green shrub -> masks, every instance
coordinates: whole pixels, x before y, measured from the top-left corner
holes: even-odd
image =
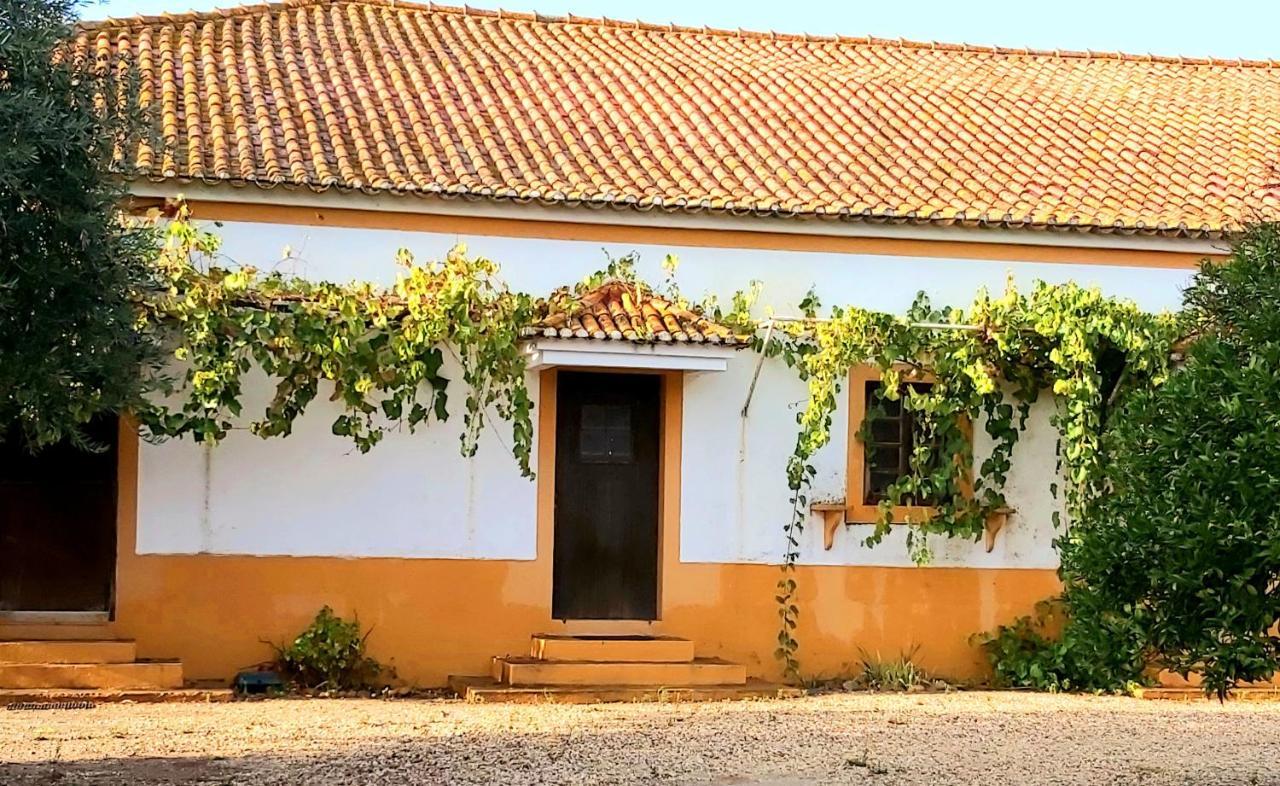
[[[277,667],[298,686],[308,688],[324,688],[332,690],[352,690],[372,687],[383,669],[381,664],[366,655],[365,646],[370,631],[361,636],[359,620],[346,621],[335,615],[330,607],[324,606],[318,613],[310,626],[289,645],[276,648]]]
[[[995,632],[977,637],[993,668],[992,682],[996,687],[1033,689],[1054,692],[1128,692],[1145,681],[1148,658],[1137,630],[1126,625],[1123,617],[1114,618],[1105,629],[1097,627],[1100,620],[1066,617],[1060,600],[1042,603],[1034,616],[1022,617],[1010,625],[999,627]]]
[[[136,96],[136,83],[113,68],[97,69],[91,48],[88,59],[55,56],[69,42],[79,3],[72,0],[8,0],[0,5],[0,392],[0,440],[13,439],[33,451],[66,439],[81,447],[96,448],[84,430],[97,414],[122,411],[136,404],[142,388],[143,370],[159,354],[153,337],[139,327],[133,297],[157,285],[150,265],[159,248],[152,232],[125,226],[117,215],[126,191],[111,170],[113,152],[131,146],[147,120],[122,109],[132,102],[99,101],[100,96]]]
[[[1188,348],[1185,365],[1160,387],[1131,396],[1106,439],[1110,493],[1060,542],[1067,595],[1076,616],[1123,615],[1137,627],[1155,665],[1185,674],[1195,670],[1203,675],[1205,687],[1222,695],[1237,682],[1270,678],[1280,660],[1280,639],[1274,632],[1280,617],[1280,371],[1280,226],[1265,225],[1252,228],[1235,246],[1227,264],[1204,266],[1184,297],[1198,337]]]
[[[1030,619],[997,631],[986,643],[998,679],[1006,684],[1061,689],[1119,689],[1157,668],[1203,675],[1205,690],[1223,696],[1237,682],[1270,679],[1280,662],[1280,412],[1280,225],[1257,225],[1240,237],[1226,263],[1205,263],[1185,295],[1187,327],[1192,336],[1183,365],[1162,385],[1130,393],[1110,416],[1102,439],[1106,492],[1093,501],[1058,540],[1067,617],[1059,636],[1045,636]]]

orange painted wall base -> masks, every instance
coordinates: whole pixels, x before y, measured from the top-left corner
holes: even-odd
[[[134,557],[127,568],[112,633],[138,640],[139,657],[180,657],[189,678],[230,678],[236,670],[270,658],[271,650],[261,640],[283,642],[297,634],[324,603],[372,628],[370,654],[395,667],[402,681],[423,686],[442,685],[449,674],[485,674],[493,655],[525,652],[532,633],[609,629],[587,623],[567,624],[550,619],[549,565],[538,562],[270,558],[195,556],[187,557]],[[940,676],[966,680],[983,674],[983,660],[969,637],[1031,611],[1035,602],[1056,592],[1057,580],[1053,571],[816,567],[798,569],[801,655],[805,674],[837,676],[856,666],[862,651],[887,658],[918,645],[917,662]],[[631,629],[694,639],[700,656],[716,656],[747,665],[750,676],[776,680],[782,675],[773,655],[778,618],[773,593],[779,570],[771,566],[685,564],[679,567],[679,597],[667,590],[661,622],[636,625]]]

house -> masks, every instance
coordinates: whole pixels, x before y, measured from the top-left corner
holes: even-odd
[[[156,116],[154,137],[124,154],[139,207],[184,195],[198,219],[217,223],[227,258],[266,266],[292,248],[281,264],[307,277],[391,282],[396,248],[438,258],[457,242],[498,262],[512,289],[543,295],[634,251],[652,282],[666,253],[678,254],[681,289],[726,298],[760,280],[763,302],[787,316],[812,286],[825,302],[903,312],[920,289],[940,304],[967,305],[980,287],[1077,280],[1154,310],[1174,308],[1196,265],[1245,219],[1280,215],[1280,64],[1006,49],[701,29],[363,0],[292,0],[214,12],[112,20],[83,26],[78,43],[103,58],[129,53],[142,79],[140,99]],[[563,677],[568,681],[685,684],[778,680],[776,587],[790,505],[785,470],[806,388],[786,366],[714,335],[662,304],[603,291],[578,322],[535,325],[526,342],[535,412],[535,479],[522,478],[499,420],[470,459],[457,451],[460,417],[413,434],[395,433],[366,455],[328,432],[334,413],[318,401],[288,438],[264,440],[239,431],[214,448],[183,440],[145,443],[128,422],[103,427],[112,452],[91,457],[53,455],[36,470],[12,459],[0,500],[22,481],[42,490],[23,526],[10,503],[0,598],[0,636],[9,640],[96,639],[134,641],[117,659],[176,659],[154,681],[226,680],[301,629],[325,603],[371,628],[370,651],[415,685],[443,685],[449,675],[486,675],[493,656],[527,652],[531,635],[571,660],[591,658],[580,647],[615,645],[613,660],[686,661],[678,667],[610,663]],[[805,672],[835,676],[866,653],[888,657],[913,648],[925,669],[957,679],[981,675],[983,663],[970,637],[1025,614],[1056,590],[1053,400],[1038,402],[1006,487],[1013,513],[993,543],[941,540],[928,567],[912,563],[899,527],[878,547],[864,547],[867,457],[852,415],[865,388],[853,384],[817,466],[813,498],[831,503],[810,516],[797,569]],[[630,335],[614,318],[631,311],[668,329]],[[123,667],[91,684],[131,684]],[[269,393],[257,378],[246,412]],[[540,664],[509,660],[505,676]]]

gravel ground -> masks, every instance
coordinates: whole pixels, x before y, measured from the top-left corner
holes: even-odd
[[[835,783],[914,784],[1144,784],[1280,784],[1280,704],[1260,702],[1177,702],[999,693],[947,694],[837,694],[789,700],[688,704],[538,705],[468,705],[446,700],[291,700],[205,705],[103,705],[91,710],[0,711],[0,784],[401,784],[693,784],[795,786]]]

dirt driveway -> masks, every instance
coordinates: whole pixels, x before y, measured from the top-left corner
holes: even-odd
[[[1168,702],[1001,693],[958,693],[943,695],[831,695],[789,700],[704,704],[533,705],[468,705],[446,700],[293,700],[205,705],[103,705],[91,710],[0,711],[0,784],[598,784],[704,783],[785,786],[836,783],[913,784],[1189,784],[1280,784],[1280,703]]]

